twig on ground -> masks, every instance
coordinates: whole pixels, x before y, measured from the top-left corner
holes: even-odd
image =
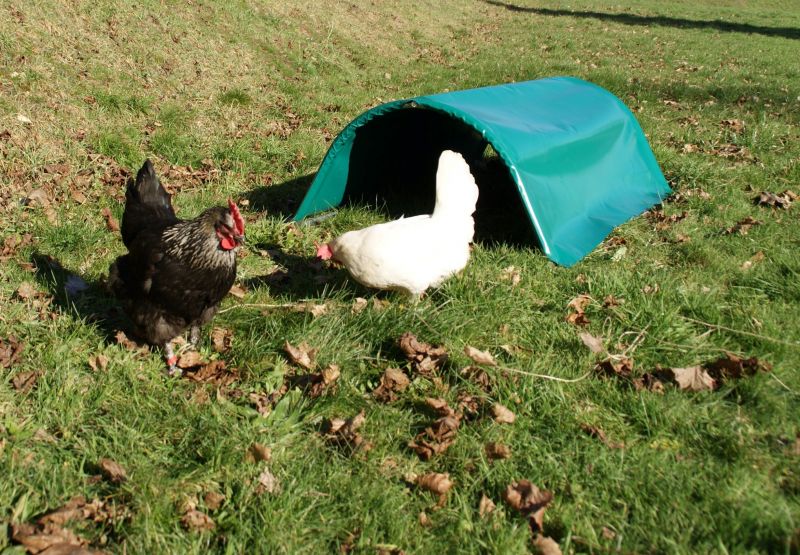
[[[219,311],[218,314],[224,313],[234,309],[243,308],[258,308],[271,309],[288,308],[292,308],[298,305],[298,303],[267,304],[255,303],[244,303],[240,304],[234,305]]]
[[[729,332],[753,337],[796,348],[800,348],[800,342],[791,342],[785,341],[764,335],[737,329],[731,328],[717,324],[710,323],[684,316],[680,316],[685,320],[705,326],[712,329],[728,331]]]
[[[576,383],[583,380],[593,373],[591,370],[579,377],[572,379],[562,378],[555,376],[530,372],[509,367],[497,366],[498,370],[506,371],[532,377],[565,383]]]

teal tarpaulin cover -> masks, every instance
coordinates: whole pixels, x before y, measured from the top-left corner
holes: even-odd
[[[377,197],[380,191],[406,195],[433,195],[436,160],[443,149],[461,151],[467,160],[480,158],[489,143],[508,170],[545,255],[558,264],[570,266],[588,254],[617,226],[660,202],[671,192],[643,133],[633,114],[617,97],[597,85],[572,77],[557,77],[418,97],[381,104],[357,117],[334,140],[294,219],[299,220],[316,212],[332,208],[349,199]]]

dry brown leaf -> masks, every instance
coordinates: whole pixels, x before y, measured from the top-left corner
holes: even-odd
[[[541,490],[529,481],[523,479],[509,485],[504,493],[504,500],[514,509],[528,517],[532,532],[541,532],[543,529],[543,515],[545,510],[552,500],[553,496],[551,492],[545,490]]]
[[[19,250],[33,244],[34,240],[32,234],[26,233],[21,236],[11,235],[5,238],[0,249],[0,261],[9,259],[17,254]]]
[[[12,335],[4,339],[0,338],[0,367],[5,368],[9,368],[18,362],[25,345]]]
[[[464,391],[460,391],[457,397],[459,411],[469,418],[477,417],[481,411],[483,402],[481,398],[470,394]]]
[[[462,374],[486,393],[490,393],[492,389],[492,378],[486,371],[479,367],[475,366],[468,366],[459,372]]]
[[[494,442],[490,442],[485,445],[485,451],[487,456],[490,460],[505,459],[509,458],[511,455],[511,449],[507,446],[503,444]]]
[[[584,312],[578,312],[576,313],[570,313],[565,317],[565,321],[571,324],[578,326],[587,326],[590,322],[588,318]]]
[[[754,265],[764,260],[765,258],[763,251],[757,251],[751,258],[746,261],[741,265],[741,269],[745,271],[750,269]]]
[[[226,495],[216,492],[209,492],[205,494],[203,499],[204,503],[209,510],[214,511],[218,510],[222,505],[226,498]]]
[[[329,306],[326,304],[321,304],[305,302],[295,304],[292,309],[296,312],[306,312],[312,314],[314,318],[324,315],[328,310]]]
[[[115,483],[121,483],[127,480],[127,474],[124,468],[116,462],[108,458],[101,458],[98,465],[103,476],[109,481]]]
[[[498,366],[492,355],[487,351],[482,351],[478,349],[468,345],[464,349],[464,353],[477,364],[492,366]]]
[[[663,394],[664,390],[664,386],[659,376],[652,373],[645,373],[641,378],[637,378],[632,380],[634,386],[637,391],[645,390],[659,394]]]
[[[759,372],[767,372],[771,371],[771,364],[760,361],[755,357],[744,359],[727,352],[725,356],[705,365],[709,374],[718,382],[722,382],[731,379],[737,379],[754,375]]]
[[[243,287],[237,284],[234,284],[229,291],[229,294],[235,297],[235,298],[242,299],[246,296],[247,292]]]
[[[739,119],[725,119],[720,122],[723,127],[729,129],[735,133],[741,133],[744,128],[744,122]]]
[[[600,353],[604,351],[604,347],[602,338],[596,337],[592,335],[587,332],[581,332],[579,335],[583,343],[589,348],[591,352],[596,353]]]
[[[428,473],[416,478],[415,483],[421,488],[439,495],[445,495],[453,487],[453,482],[451,481],[448,473]]]
[[[387,368],[382,375],[379,385],[373,390],[372,395],[380,402],[389,403],[395,401],[398,393],[403,391],[410,383],[410,380],[403,371],[397,368]]]
[[[36,430],[33,436],[34,441],[49,443],[54,444],[58,442],[57,438],[48,432],[44,428],[40,428]]]
[[[129,351],[135,351],[139,350],[146,349],[146,347],[141,347],[134,341],[128,338],[124,332],[120,330],[115,334],[115,338],[118,344],[124,348]]]
[[[286,340],[284,347],[285,351],[289,357],[290,361],[308,370],[313,371],[316,366],[315,357],[316,359],[317,349],[312,349],[305,340],[296,347],[287,341]]]
[[[428,527],[432,525],[432,523],[427,515],[424,511],[421,511],[418,516],[418,520],[420,525],[423,527]]]
[[[459,428],[462,415],[457,413],[442,399],[426,398],[426,403],[440,417],[422,432],[417,435],[414,440],[408,443],[408,447],[415,451],[422,460],[428,460],[435,455],[445,452],[452,444]]]
[[[263,416],[268,415],[286,393],[289,389],[285,381],[278,389],[267,395],[254,392],[249,394],[249,400],[254,404],[257,411]]]
[[[581,294],[568,302],[567,307],[573,309],[574,311],[579,313],[584,312],[586,307],[591,304],[592,300],[591,296],[585,294]]]
[[[329,442],[339,446],[348,448],[353,451],[358,450],[365,451],[372,448],[372,444],[366,441],[357,430],[363,425],[366,419],[364,409],[356,415],[348,419],[334,418],[325,422],[322,432]]]
[[[272,494],[279,494],[281,490],[281,485],[277,477],[266,467],[259,475],[257,480],[258,484],[256,488],[256,493],[261,494],[265,493]]]
[[[43,189],[39,188],[32,191],[26,196],[25,203],[26,205],[39,206],[45,208],[50,207],[50,201],[47,192]]]
[[[533,538],[533,544],[540,555],[562,555],[562,552],[558,543],[551,538],[537,533]]]
[[[66,553],[82,555],[95,553],[84,548],[88,542],[71,531],[54,524],[49,524],[45,526],[36,526],[25,523],[20,524],[11,524],[11,536],[13,541],[23,546],[28,553],[49,555],[50,553],[59,554]]]
[[[17,298],[24,300],[28,300],[36,298],[42,295],[33,285],[27,282],[22,282],[16,291]]]
[[[230,329],[219,327],[214,327],[211,333],[212,348],[215,352],[222,353],[228,352],[232,348],[233,333]]]
[[[700,391],[716,389],[717,385],[716,381],[709,375],[707,371],[700,366],[692,366],[694,367],[676,368],[672,368],[668,370],[672,373],[672,378],[677,384],[679,388],[692,391]]]
[[[604,431],[600,428],[586,423],[582,423],[581,428],[585,433],[591,437],[596,438],[603,442],[607,446],[610,448],[624,448],[624,444],[620,442],[613,442],[609,441]]]
[[[747,235],[749,231],[753,226],[762,224],[762,222],[753,218],[752,216],[747,216],[732,226],[725,229],[723,234],[733,234],[737,233],[741,235]]]
[[[186,512],[181,519],[182,526],[190,531],[196,531],[211,530],[215,528],[215,524],[211,517],[204,513],[195,509]]]
[[[511,281],[512,287],[517,286],[521,281],[521,274],[519,269],[512,265],[503,269],[501,273],[500,280]]]
[[[434,398],[426,397],[425,402],[428,407],[441,416],[449,416],[454,414],[453,409],[449,407],[447,401],[441,398]]]
[[[482,518],[491,513],[496,509],[496,505],[489,497],[483,494],[479,502],[478,511],[479,509],[479,516]]]
[[[105,220],[107,230],[112,232],[116,232],[120,231],[120,227],[118,222],[108,207],[103,207],[101,213]]]
[[[25,372],[19,372],[12,377],[11,383],[15,390],[21,393],[28,393],[36,386],[40,372],[34,371],[27,371]]]
[[[228,369],[227,364],[224,360],[215,360],[196,366],[189,367],[184,372],[183,377],[193,382],[212,384],[221,388],[229,386],[239,378],[238,369],[234,367]]]
[[[98,354],[89,358],[88,363],[89,365],[95,372],[100,371],[106,371],[109,363],[109,358],[102,354]]]
[[[742,146],[729,143],[726,143],[707,151],[713,155],[732,160],[755,160],[755,158],[747,147]]]
[[[352,313],[357,314],[361,313],[367,306],[369,302],[365,298],[357,297],[354,301],[351,309]]]
[[[181,354],[176,364],[181,369],[185,370],[200,366],[206,363],[201,353],[194,351],[187,351]]]
[[[510,424],[514,423],[516,418],[513,412],[503,405],[499,403],[495,403],[492,407],[492,411],[495,421],[499,423]]]
[[[617,359],[613,358],[609,358],[600,362],[595,366],[595,370],[606,376],[612,376],[624,379],[630,379],[633,368],[633,360],[626,358]]]
[[[48,524],[63,525],[73,520],[81,520],[87,517],[84,512],[86,505],[86,499],[82,496],[76,496],[69,500],[66,504],[59,508],[49,512],[42,516],[37,520],[37,524],[44,525]]]
[[[442,347],[434,347],[427,343],[418,341],[415,335],[409,332],[405,332],[399,339],[399,346],[411,363],[413,370],[424,376],[432,376],[447,361],[448,355],[446,350]]]
[[[247,462],[254,463],[264,461],[268,462],[271,458],[271,448],[259,443],[255,442],[248,448],[245,458]]]
[[[785,191],[781,194],[773,193],[766,191],[762,191],[758,196],[753,199],[754,203],[760,206],[768,206],[772,208],[789,208],[797,197],[792,191]]]

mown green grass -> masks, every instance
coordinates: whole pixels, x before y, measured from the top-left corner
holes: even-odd
[[[520,553],[532,550],[527,523],[500,500],[508,483],[525,478],[554,493],[544,530],[568,552],[786,553],[798,551],[800,468],[796,443],[800,431],[798,206],[783,211],[753,206],[751,199],[760,190],[800,192],[798,36],[800,5],[782,2],[637,2],[599,7],[592,2],[403,2],[399,4],[144,2],[141,6],[105,1],[6,4],[0,8],[0,126],[12,136],[0,143],[0,185],[13,202],[0,205],[0,237],[31,233],[36,241],[0,265],[0,339],[13,334],[26,343],[23,359],[0,375],[0,549],[17,554],[1,528],[33,519],[78,494],[127,507],[130,517],[110,524],[75,523],[73,527],[99,547],[115,553],[335,553],[343,543],[367,554],[392,545],[411,553]],[[468,268],[414,306],[398,295],[366,291],[337,271],[310,266],[314,242],[382,218],[372,211],[347,209],[313,227],[285,223],[326,152],[328,139],[359,113],[381,102],[421,94],[564,74],[586,78],[610,89],[634,110],[676,192],[707,191],[664,206],[665,213],[688,215],[664,231],[640,217],[615,230],[628,250],[604,244],[572,269],[555,267],[537,249],[478,243]],[[186,188],[173,198],[181,216],[189,216],[230,196],[249,200],[249,253],[240,263],[239,281],[250,286],[245,300],[227,299],[214,325],[233,329],[235,343],[225,359],[240,370],[239,397],[163,376],[159,354],[136,355],[108,336],[123,322],[98,282],[123,248],[118,236],[105,228],[101,207],[122,216],[121,191],[100,176],[115,164],[134,172],[147,155],[160,167],[214,165],[219,171],[203,186],[165,177],[167,185]],[[617,354],[630,345],[636,373],[708,362],[726,351],[770,362],[774,371],[703,393],[635,391],[593,374],[570,384],[488,369],[496,384],[487,401],[504,403],[518,415],[515,424],[501,427],[486,416],[463,426],[448,452],[422,463],[405,443],[432,421],[423,399],[479,390],[458,372],[470,363],[461,351],[466,344],[491,351],[504,367],[567,379],[584,377],[596,361],[565,318],[572,297],[591,294],[588,329]],[[285,341],[319,347],[319,364],[338,363],[343,371],[336,392],[314,400],[291,391],[267,418],[257,414],[247,395],[274,391],[290,367],[282,351]],[[368,397],[385,367],[405,364],[394,342],[406,330],[451,351],[439,383],[418,378],[394,405],[382,405]],[[375,448],[352,456],[326,443],[318,433],[325,417],[352,415],[363,409],[368,417],[362,433]],[[30,273],[24,266],[34,254],[50,255],[91,284],[89,291],[71,303],[48,276]],[[180,526],[181,505],[210,491],[227,495],[210,532],[193,533]],[[456,484],[440,510],[434,497],[406,485],[404,474],[448,471]],[[253,441],[272,447],[271,469],[282,485],[277,495],[254,492],[263,465],[244,460]],[[120,485],[88,481],[103,456],[121,463],[130,478]],[[14,294],[22,282],[30,282],[53,300],[54,320]],[[15,202],[39,186],[47,188],[56,219]],[[283,305],[302,301],[330,306],[323,316],[247,305]],[[509,460],[488,462],[483,448],[487,441],[505,442],[514,452]],[[37,387],[25,395],[11,387],[15,374],[40,370]],[[597,426],[626,447],[615,450],[581,432],[582,423]],[[746,147],[753,157],[729,160],[709,153],[724,143]],[[743,235],[722,232],[747,215],[764,222]],[[476,507],[483,492],[498,504],[498,513],[481,520]],[[385,309],[350,310],[358,296],[389,301]],[[98,353],[111,359],[106,372],[93,372],[87,360]],[[260,279],[280,265],[289,279],[278,283]],[[45,167],[68,162],[68,175],[54,178]],[[521,271],[516,288],[502,274],[511,264]],[[80,187],[89,200],[78,205],[69,185]],[[740,133],[720,123],[731,118],[745,122]],[[759,252],[765,256],[746,271],[741,265]],[[604,309],[607,294],[625,303]],[[427,513],[432,525],[420,526],[419,512]],[[699,145],[700,152],[683,153],[684,144]],[[214,357],[207,336],[200,350]],[[521,347],[510,356],[500,345]]]

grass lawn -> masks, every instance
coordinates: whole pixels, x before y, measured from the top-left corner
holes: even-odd
[[[797,553],[800,547],[800,205],[759,206],[752,200],[762,192],[800,191],[800,2],[732,0],[608,3],[517,0],[362,2],[57,1],[0,4],[0,438],[0,554],[37,553],[31,532],[111,553],[524,553],[536,550],[527,517],[504,500],[509,485],[524,479],[553,494],[542,519],[543,534],[569,553]],[[334,137],[354,116],[392,99],[556,75],[580,76],[614,92],[635,112],[676,195],[659,210],[625,224],[574,268],[556,267],[536,248],[480,241],[466,270],[413,306],[400,294],[371,292],[348,280],[345,272],[313,262],[314,242],[384,218],[373,210],[348,208],[312,227],[287,223]],[[182,379],[165,378],[160,352],[143,353],[116,339],[126,321],[101,284],[110,264],[124,249],[113,224],[122,215],[125,178],[151,156],[183,218],[233,196],[244,204],[249,244],[239,262],[238,294],[229,296],[198,347],[205,360],[225,360],[225,372]],[[714,390],[690,391],[671,383],[646,388],[652,375],[714,363],[729,354],[750,360],[755,375],[717,380]],[[425,461],[409,445],[448,410],[425,399],[443,399],[461,421],[449,440],[432,430],[439,452]],[[397,345],[406,331],[450,354],[433,372],[420,372]],[[412,379],[404,391],[374,394],[388,368],[400,368]],[[302,369],[283,350],[286,342],[316,350],[314,371]],[[429,473],[447,473],[451,487],[441,497],[424,488]],[[339,379],[305,387],[302,376],[329,368],[338,365]],[[498,364],[472,370],[465,346],[489,352]],[[328,433],[331,418],[351,418],[364,412],[360,428]],[[498,423],[492,413],[497,403],[514,412],[514,423]],[[581,332],[601,341],[596,354],[581,341]],[[478,510],[484,494],[496,504],[495,511]],[[491,455],[491,442],[511,451]]]

